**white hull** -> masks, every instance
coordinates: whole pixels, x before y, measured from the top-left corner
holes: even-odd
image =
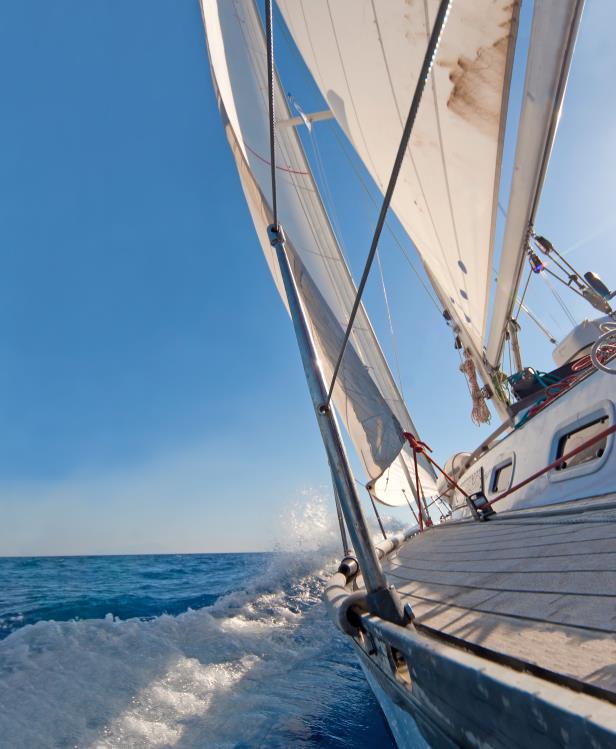
[[[558,748],[568,749],[591,746],[595,749],[612,749],[616,744],[616,717],[614,707],[589,695],[578,693],[523,672],[516,671],[461,650],[422,637],[389,623],[377,622],[372,616],[373,624],[368,625],[369,636],[362,642],[369,652],[356,640],[358,657],[369,684],[383,712],[399,749],[452,749],[456,747],[479,747],[483,749]],[[402,653],[412,675],[411,682],[399,678],[390,666],[392,646]]]
[[[588,746],[600,749],[616,748],[616,630],[614,621],[616,542],[616,453],[611,433],[578,464],[573,461],[561,470],[552,469],[495,505],[496,516],[484,523],[473,521],[462,497],[456,498],[455,519],[382,549],[382,563],[389,582],[394,584],[403,603],[412,606],[415,626],[399,626],[364,613],[351,634],[368,681],[400,748],[431,747],[566,748]],[[469,491],[483,490],[489,500],[553,462],[571,435],[586,442],[586,424],[602,430],[616,422],[614,390],[616,378],[597,371],[561,395],[521,427],[498,439],[481,452],[459,482]],[[327,599],[339,624],[345,629],[345,598],[355,591],[354,602],[362,592],[352,580],[333,586]],[[495,475],[508,460],[511,465],[505,486],[495,487]]]
[[[484,490],[486,498],[491,502],[501,492],[543,469],[558,457],[559,444],[562,438],[591,423],[603,419],[600,429],[616,423],[616,377],[595,370],[590,376],[562,393],[523,425],[496,440],[483,455],[479,456],[458,481],[468,491]],[[601,457],[561,470],[553,469],[513,493],[494,506],[496,512],[552,505],[560,502],[616,492],[616,461],[613,444],[616,435],[610,435],[606,440]],[[457,491],[454,500],[454,518],[470,517],[463,495]],[[506,483],[495,486],[496,472],[508,462],[511,466]]]
[[[413,749],[430,749],[430,745],[426,741],[415,720],[410,713],[394,701],[381,686],[377,677],[372,671],[373,667],[369,660],[358,655],[360,664],[372,691],[376,698],[384,714],[386,720],[398,747],[413,747]]]

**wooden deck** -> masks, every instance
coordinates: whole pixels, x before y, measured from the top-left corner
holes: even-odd
[[[446,523],[412,538],[391,555],[385,564],[386,575],[399,591],[404,603],[411,603],[418,628],[428,634],[452,639],[489,657],[616,702],[616,495],[588,500],[579,500],[547,508],[504,513],[485,522],[469,521]]]

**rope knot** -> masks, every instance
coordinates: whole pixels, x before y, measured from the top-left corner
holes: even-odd
[[[422,454],[427,455],[426,451],[432,452],[432,449],[424,442],[415,437],[412,433],[407,432],[403,432],[403,435],[406,439],[414,452]]]

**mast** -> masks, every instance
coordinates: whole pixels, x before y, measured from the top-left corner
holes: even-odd
[[[267,227],[274,223],[271,171],[271,140],[269,131],[267,50],[262,21],[253,0],[202,0],[201,4],[214,87],[220,112],[245,196],[265,258],[282,299],[288,309],[288,300],[277,255],[267,236]],[[277,176],[277,211],[285,226],[287,254],[325,380],[330,383],[356,296],[357,290],[322,202],[298,135],[293,126],[276,127],[274,150]],[[396,466],[402,461],[412,466],[412,456],[403,437],[405,431],[418,434],[378,342],[365,310],[361,304],[357,311],[357,320],[340,369],[332,398],[333,404],[351,439],[370,485],[372,497],[389,506],[404,506],[411,491],[405,472]],[[274,73],[273,86],[277,123],[292,119],[284,89]],[[425,494],[436,494],[435,477],[429,462],[420,456],[420,478]]]
[[[513,174],[491,323],[486,348],[487,361],[496,368],[499,364],[523,269],[529,237],[534,221],[559,120],[584,0],[536,0],[535,4],[525,77],[523,107],[520,117]]]
[[[269,226],[268,233],[272,246],[275,248],[304,370],[316,417],[332,472],[336,494],[339,499],[349,533],[367,589],[369,609],[390,621],[402,623],[404,619],[402,606],[394,588],[388,586],[369,533],[338,424],[332,407],[327,404],[327,388],[307,319],[306,312],[301,301],[286,251],[284,233],[281,227]]]
[[[394,587],[388,585],[370,537],[339,427],[330,401],[335,380],[348,339],[348,329],[341,348],[341,354],[335,367],[331,386],[328,390],[315,345],[286,251],[284,232],[278,220],[275,134],[276,124],[275,114],[273,16],[272,0],[265,0],[267,49],[271,189],[273,222],[267,230],[271,244],[275,249],[289,309],[297,340],[308,386],[333,478],[336,504],[343,512],[367,592],[367,605],[369,610],[385,619],[400,624],[404,624],[404,610]],[[349,324],[349,329],[359,304],[360,291],[358,291]],[[341,523],[341,541],[345,545],[344,527]]]

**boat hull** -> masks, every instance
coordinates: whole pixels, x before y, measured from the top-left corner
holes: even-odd
[[[397,745],[401,749],[452,749],[456,747],[476,747],[500,749],[549,749],[591,746],[595,749],[613,749],[616,745],[616,723],[613,708],[585,695],[577,695],[554,685],[547,685],[531,675],[516,673],[499,665],[487,662],[482,665],[474,656],[461,652],[439,652],[440,646],[435,647],[418,641],[403,653],[413,677],[411,684],[402,684],[385,662],[384,654],[391,650],[390,639],[370,638],[372,655],[355,640],[357,655],[368,682],[383,712]],[[415,657],[417,668],[412,665]]]
[[[412,610],[414,622],[403,626],[368,613],[361,578],[347,578],[339,571],[324,593],[332,618],[352,639],[368,681],[384,713],[399,747],[481,747],[549,749],[588,746],[594,749],[616,748],[616,645],[614,639],[614,564],[616,560],[616,495],[570,501],[561,505],[499,514],[489,522],[454,521],[418,534],[388,539],[381,547],[383,569],[408,610]],[[494,548],[500,549],[500,560],[494,558]]]
[[[422,710],[417,705],[413,706],[411,702],[401,694],[397,694],[396,685],[388,682],[387,678],[370,659],[366,658],[361,648],[357,648],[357,656],[368,683],[379,704],[398,747],[411,747],[415,749],[426,749],[455,746],[433,724],[433,720],[422,714]],[[418,724],[423,723],[423,733]],[[426,736],[430,736],[430,743],[426,740]]]

